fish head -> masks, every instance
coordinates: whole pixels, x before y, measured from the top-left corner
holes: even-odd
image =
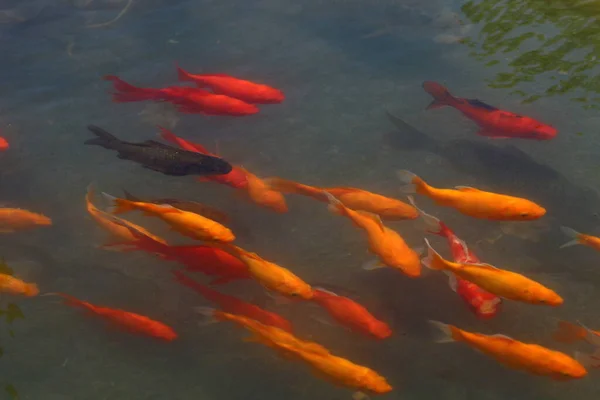
[[[560,353],[553,358],[550,362],[551,362],[553,371],[555,371],[551,378],[560,381],[565,381],[575,379],[579,379],[585,377],[588,373],[585,367],[579,362],[569,356],[565,354]]]
[[[531,201],[524,199],[516,199],[516,200],[507,205],[508,206],[504,209],[505,213],[506,220],[517,220],[526,221],[535,220],[540,218],[546,214],[546,209],[535,203]]]
[[[390,327],[385,323],[381,321],[374,321],[369,324],[369,330],[372,335],[379,339],[385,339],[391,336],[392,335],[392,331]]]
[[[549,125],[543,124],[533,120],[534,125],[531,131],[531,137],[538,140],[549,140],[554,138],[557,134],[557,129]]]
[[[562,297],[552,290],[540,285],[535,288],[531,288],[527,291],[530,296],[531,301],[536,304],[547,305],[555,307],[562,305],[564,301]]]
[[[362,387],[366,388],[374,393],[381,394],[387,393],[393,390],[393,388],[387,381],[384,377],[372,370],[368,369],[366,373],[362,376],[361,381]]]
[[[35,216],[35,224],[38,225],[44,226],[48,226],[52,225],[52,220],[48,217],[40,214]]]

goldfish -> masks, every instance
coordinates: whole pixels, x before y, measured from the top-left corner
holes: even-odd
[[[367,235],[369,243],[369,250],[380,258],[377,265],[369,266],[365,266],[366,269],[373,269],[383,265],[397,269],[401,271],[409,277],[419,277],[421,270],[419,255],[407,245],[403,238],[398,233],[383,225],[382,221],[377,215],[361,211],[355,211],[347,207],[340,201],[330,194],[324,191],[329,200],[329,210],[334,213],[345,216],[351,220],[356,226],[364,230]]]
[[[13,276],[4,273],[0,273],[0,292],[15,295],[21,295],[29,297],[35,296],[39,294],[39,290],[37,285],[33,283],[27,283]]]
[[[97,208],[93,203],[94,190],[92,185],[89,185],[87,189],[86,200],[86,207],[89,214],[98,225],[110,234],[112,240],[105,247],[110,247],[111,244],[134,241],[136,239],[129,228],[129,226],[141,232],[153,240],[162,244],[166,244],[165,240],[157,236],[152,234],[144,228],[138,225],[107,213]]]
[[[561,229],[565,234],[573,239],[560,247],[563,248],[579,244],[588,246],[596,250],[600,251],[600,237],[598,237],[578,232],[570,228],[562,226]]]
[[[313,291],[310,285],[287,269],[276,264],[263,259],[255,253],[249,252],[237,246],[229,244],[222,245],[225,250],[230,252],[242,260],[246,265],[253,278],[266,288],[279,293],[285,296],[296,297],[306,300],[310,300],[313,296]]]
[[[511,368],[528,372],[536,375],[547,376],[555,380],[563,381],[582,378],[587,375],[587,371],[583,365],[566,354],[534,344],[524,343],[503,335],[487,335],[465,331],[454,326],[435,321],[430,321],[432,325],[441,331],[442,335],[437,342],[441,343],[450,342],[463,342],[472,347],[493,358],[500,363]]]
[[[554,335],[554,340],[565,343],[572,343],[580,340],[584,340],[592,344],[597,347],[600,347],[600,331],[596,331],[565,321],[559,321],[557,330]]]
[[[489,264],[459,263],[449,261],[444,259],[430,246],[429,241],[425,238],[425,242],[428,248],[428,254],[422,261],[425,266],[434,270],[441,270],[450,272],[458,277],[474,283],[483,289],[498,296],[517,301],[533,304],[538,304],[554,306],[558,306],[563,304],[563,299],[556,293],[552,290],[520,274],[505,270],[499,269]]]
[[[288,207],[284,197],[279,191],[273,189],[264,181],[255,175],[244,169],[241,170],[246,174],[247,182],[246,189],[249,197],[254,203],[279,213],[284,213],[288,211]]]
[[[436,82],[427,81],[423,83],[423,87],[426,92],[433,96],[434,100],[426,109],[433,109],[448,106],[453,107],[461,112],[467,117],[479,125],[480,129],[478,132],[479,135],[495,139],[518,138],[540,140],[549,140],[553,138],[557,135],[557,129],[534,119],[529,117],[516,114],[496,108],[476,99],[470,99],[458,98],[451,95],[448,89]]]
[[[213,182],[227,185],[237,189],[247,187],[247,178],[246,174],[242,168],[232,164],[232,169],[229,173],[221,175],[215,175],[200,177],[199,176],[198,181],[203,182]],[[198,152],[209,156],[218,157],[218,155],[211,153],[203,146],[199,144],[190,142],[182,138],[177,136],[173,132],[159,126],[161,138],[169,142],[176,144],[186,151]]]
[[[328,202],[328,199],[324,192],[328,192],[335,197],[347,207],[359,211],[366,211],[378,215],[384,220],[394,220],[417,219],[418,213],[414,207],[399,200],[374,193],[365,190],[349,187],[343,187],[325,188],[315,187],[279,178],[274,177],[264,180],[272,189],[285,193],[294,193],[310,197],[323,202]]]
[[[140,202],[136,202],[119,198],[103,193],[103,195],[113,204],[109,212],[116,214],[137,210],[143,211],[145,215],[156,217],[170,225],[173,230],[178,232],[183,235],[195,239],[200,240],[220,242],[231,242],[236,238],[230,229],[219,223],[197,214],[187,211],[183,211],[169,205],[158,205],[150,203]]]
[[[225,95],[215,94],[205,90],[197,88],[173,86],[159,89],[151,88],[140,88],[132,85],[115,76],[104,76],[105,80],[113,82],[113,86],[116,91],[113,95],[113,102],[131,102],[152,100],[153,101],[167,101],[173,103],[180,112],[186,113],[212,115],[243,116],[259,113],[259,109],[254,105]]]
[[[439,205],[454,208],[462,214],[476,218],[506,221],[513,220],[517,221],[534,220],[542,217],[547,212],[543,207],[529,200],[512,196],[483,191],[475,188],[459,186],[454,189],[440,189],[432,187],[419,177],[409,171],[398,171],[399,179],[408,186],[403,187],[404,192],[415,193],[427,196]]]
[[[265,310],[254,304],[246,302],[235,297],[221,293],[197,282],[180,271],[172,271],[175,278],[181,284],[190,288],[202,296],[209,301],[217,304],[220,310],[233,314],[240,315],[247,317],[267,325],[274,326],[287,332],[292,332],[292,324],[284,318],[275,313]]]
[[[354,331],[379,339],[384,339],[392,335],[392,330],[386,323],[379,320],[370,313],[365,307],[350,299],[320,288],[314,288],[312,300],[322,307],[337,321],[342,325],[347,327]]]
[[[27,210],[16,208],[0,208],[0,233],[9,233],[29,229],[40,226],[49,226],[53,224],[50,218],[44,215],[32,212]]]
[[[500,297],[486,291],[475,284],[459,277],[448,271],[450,287],[454,291],[460,296],[474,314],[481,319],[490,319],[498,314],[502,301]],[[454,262],[466,264],[477,264],[481,263],[478,257],[469,249],[464,241],[457,237],[455,233],[444,223],[437,218],[419,209],[420,214],[423,219],[429,228],[429,232],[446,238],[451,250]],[[409,200],[414,204],[412,198]]]
[[[277,103],[281,103],[285,97],[281,91],[263,84],[259,84],[237,78],[224,74],[192,74],[177,66],[178,76],[180,81],[191,81],[197,84],[198,87],[208,87],[217,93],[239,99],[248,103],[270,104]]]
[[[8,150],[10,146],[8,141],[3,137],[0,136],[0,151],[4,151]]]

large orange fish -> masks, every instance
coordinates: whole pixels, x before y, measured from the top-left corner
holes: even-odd
[[[469,187],[459,186],[455,189],[439,189],[431,186],[410,171],[399,171],[398,175],[402,182],[408,185],[404,188],[404,192],[417,193],[429,197],[439,205],[454,208],[463,214],[476,218],[506,221],[510,220],[521,221],[538,219],[547,213],[544,208],[529,200],[517,197],[489,192]]]
[[[463,342],[489,356],[507,367],[528,372],[536,375],[547,376],[555,380],[563,381],[582,378],[588,374],[585,367],[576,360],[563,353],[534,344],[523,343],[503,335],[489,335],[467,332],[452,325],[448,325],[435,321],[431,321],[432,325],[439,329],[443,335],[437,342]]]
[[[578,232],[570,228],[562,226],[561,228],[564,233],[573,239],[560,247],[563,248],[571,246],[580,244],[585,245],[594,249],[600,251],[600,237],[598,237]]]
[[[414,219],[418,217],[418,212],[414,207],[399,200],[374,193],[365,190],[349,187],[343,187],[325,188],[315,187],[284,179],[273,177],[264,181],[273,189],[283,193],[292,193],[307,196],[323,202],[328,202],[328,199],[324,192],[328,192],[335,197],[347,207],[356,210],[371,212],[378,215],[385,220],[397,220]]]
[[[140,210],[146,215],[156,217],[169,224],[171,228],[181,234],[194,239],[219,242],[230,242],[234,240],[236,236],[228,228],[217,222],[200,215],[190,212],[178,209],[169,205],[159,205],[151,203],[137,202],[119,198],[103,193],[103,195],[113,204],[109,211],[115,214],[123,213],[135,210]]]
[[[428,248],[428,255],[422,261],[425,266],[434,270],[440,270],[450,272],[458,277],[474,283],[483,289],[498,296],[513,300],[534,304],[538,304],[554,306],[559,306],[563,304],[563,299],[556,293],[550,289],[520,274],[505,270],[499,269],[489,264],[459,263],[449,261],[444,259],[430,246],[429,241],[425,238],[425,242]]]
[[[272,188],[264,181],[255,175],[242,168],[242,169],[246,175],[247,181],[246,189],[250,199],[255,203],[259,205],[279,213],[284,213],[288,211],[288,207],[284,197],[280,192]]]
[[[167,341],[171,341],[177,338],[177,334],[173,329],[166,325],[142,315],[118,309],[114,309],[102,306],[98,306],[78,299],[69,295],[61,293],[56,294],[64,298],[67,304],[75,306],[81,307],[114,323],[134,333],[150,336]]]
[[[222,94],[242,100],[249,103],[257,103],[264,104],[281,103],[284,99],[284,94],[279,90],[263,84],[259,84],[237,78],[224,74],[192,74],[177,66],[179,80],[195,82],[199,87],[208,87],[216,93]]]
[[[330,204],[329,208],[331,212],[345,216],[351,220],[356,226],[364,230],[367,235],[369,243],[369,250],[378,256],[378,265],[368,266],[367,269],[372,269],[377,267],[383,265],[397,269],[401,271],[409,277],[418,277],[421,272],[421,266],[419,255],[407,245],[403,238],[398,233],[383,225],[382,221],[377,215],[361,211],[355,211],[347,207],[328,192],[324,192],[328,198]]]
[[[39,290],[36,284],[32,283],[28,283],[8,274],[0,273],[0,292],[15,295],[21,295],[29,297],[35,296],[39,294]]]
[[[43,215],[26,210],[17,208],[0,208],[0,233],[9,233],[29,229],[40,226],[49,226],[53,224],[50,218]]]

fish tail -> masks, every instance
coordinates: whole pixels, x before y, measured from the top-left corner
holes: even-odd
[[[446,263],[444,259],[432,248],[428,240],[425,238],[425,242],[428,252],[427,256],[421,260],[423,265],[428,268],[434,270],[443,270],[447,269]]]
[[[186,71],[177,64],[176,63],[176,67],[178,75],[178,79],[181,81],[195,81],[197,80],[193,78],[189,72]]]
[[[91,139],[89,139],[83,143],[89,145],[98,145],[107,149],[115,149],[122,143],[120,139],[103,129],[93,125],[88,125],[88,130],[98,137]]]
[[[575,245],[581,244],[580,239],[581,235],[582,234],[569,227],[561,226],[561,231],[568,236],[572,238],[573,239],[559,247],[563,248]]]
[[[323,191],[324,196],[325,195],[329,202],[328,209],[331,213],[339,215],[345,215],[346,213],[346,208],[341,201],[340,201],[331,194],[329,192]]]
[[[411,194],[415,193],[422,194],[428,194],[428,185],[419,177],[415,174],[407,170],[397,170],[396,174],[398,178],[404,185],[399,189],[403,192],[407,194]]]
[[[427,106],[427,110],[439,108],[446,106],[453,106],[456,102],[456,98],[453,96],[451,94],[446,87],[436,82],[427,81],[422,84],[425,91],[431,95],[435,99]]]
[[[157,94],[161,91],[157,89],[142,88],[134,86],[113,75],[104,76],[104,80],[111,81],[117,93],[113,93],[113,102],[130,102],[157,99]]]
[[[68,305],[86,308],[90,308],[91,304],[88,303],[84,301],[78,299],[73,296],[63,293],[57,292],[59,293],[54,293],[57,295],[63,298],[64,302]]]
[[[559,321],[557,329],[553,336],[554,340],[564,343],[572,343],[577,341],[582,340],[587,336],[587,332],[585,328],[569,322],[565,321]]]
[[[425,224],[428,232],[439,235],[443,235],[443,228],[445,225],[437,218],[425,212],[417,206],[415,201],[412,196],[407,196],[410,203],[418,212],[420,216]]]
[[[595,353],[585,353],[577,351],[575,353],[575,360],[579,362],[583,366],[587,369],[596,368],[600,368],[600,351],[597,350]]]
[[[429,322],[432,327],[436,328],[439,332],[438,336],[435,340],[435,342],[440,343],[447,343],[452,342],[459,341],[461,337],[460,330],[452,325],[442,323],[442,322],[431,320]]]
[[[104,192],[102,194],[107,201],[111,204],[107,211],[113,214],[119,214],[128,212],[136,209],[136,208],[132,201],[115,197]]]
[[[180,271],[174,270],[172,273],[176,281],[185,286],[208,298],[213,291],[201,284],[196,281]]]
[[[141,199],[136,197],[126,190],[124,189],[122,189],[123,192],[126,200],[128,200],[132,201],[137,202],[141,201]]]
[[[204,306],[194,307],[194,311],[202,316],[204,320],[197,323],[201,326],[205,326],[219,322],[223,320],[220,316],[221,312],[213,308]]]

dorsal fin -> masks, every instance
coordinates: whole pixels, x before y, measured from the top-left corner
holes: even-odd
[[[378,225],[383,232],[385,230],[385,226],[384,226],[380,216],[376,214],[370,212],[364,211],[360,210],[362,211],[356,211],[362,215],[371,219],[378,224]]]
[[[469,265],[475,266],[486,269],[495,270],[500,270],[500,269],[490,264],[484,263],[469,263]]]
[[[463,192],[481,192],[481,190],[472,187],[466,186],[456,186],[455,188],[460,191]]]

